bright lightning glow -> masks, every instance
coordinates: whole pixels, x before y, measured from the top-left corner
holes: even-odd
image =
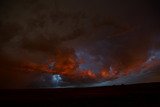
[[[62,83],[62,79],[60,75],[58,74],[56,74],[52,76],[52,79],[55,86],[59,86],[60,84],[61,81]]]

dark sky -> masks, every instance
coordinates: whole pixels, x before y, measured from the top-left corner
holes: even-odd
[[[0,87],[5,88],[23,88],[32,87],[32,85],[40,84],[43,86],[51,86],[50,78],[47,73],[29,72],[22,70],[21,65],[27,61],[34,63],[40,64],[44,63],[50,57],[56,60],[57,56],[55,55],[58,48],[63,54],[71,52],[67,50],[73,50],[74,54],[79,54],[86,60],[86,65],[82,66],[82,68],[97,70],[101,69],[101,67],[109,68],[111,66],[123,73],[127,69],[133,68],[134,66],[141,65],[150,58],[151,53],[155,54],[156,58],[160,59],[160,30],[160,24],[159,20],[160,16],[158,2],[154,2],[150,0],[13,0],[1,0],[0,7],[0,61]],[[148,79],[139,77],[141,82],[160,81],[159,73],[157,68],[153,73],[147,75]],[[45,78],[47,82],[42,82],[40,78]],[[93,57],[90,59],[87,57],[89,56]],[[80,54],[85,53],[85,55]]]

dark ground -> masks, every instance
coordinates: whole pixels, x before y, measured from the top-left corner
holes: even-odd
[[[104,87],[84,88],[77,88],[47,89],[6,89],[0,90],[0,100],[1,104],[9,105],[28,106],[37,106],[35,107],[41,106],[46,107],[64,106],[68,107],[73,106],[77,107],[78,106],[85,106],[87,105],[89,107],[96,106],[100,107],[105,106],[105,107],[109,106],[124,106],[131,107],[129,106],[150,107],[159,107],[160,105],[160,83],[143,83],[145,84],[128,85],[114,86]]]

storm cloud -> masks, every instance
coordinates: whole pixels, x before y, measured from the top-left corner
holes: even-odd
[[[149,1],[141,0],[134,0],[130,1],[124,0],[121,1],[117,0],[112,0],[108,1],[104,0],[87,0],[89,1],[81,0],[43,0],[5,0],[1,1],[0,12],[0,51],[1,49],[0,57],[1,63],[0,74],[2,87],[31,87],[33,83],[51,85],[50,80],[44,80],[48,82],[44,82],[42,78],[50,78],[48,73],[44,74],[37,71],[32,73],[22,69],[24,68],[21,65],[26,62],[29,62],[37,64],[44,64],[51,58],[57,61],[56,70],[62,71],[58,66],[67,60],[66,57],[76,58],[85,62],[86,63],[82,65],[75,65],[81,62],[76,61],[70,69],[75,70],[77,66],[81,69],[91,69],[96,72],[103,68],[109,69],[111,67],[117,70],[121,73],[125,72],[129,69],[131,69],[143,64],[150,56],[150,52],[159,50],[160,42],[159,25],[158,14],[154,10]],[[62,58],[59,63],[56,58],[60,58]],[[61,51],[62,55],[57,52]],[[66,63],[64,67],[68,67]],[[69,62],[72,64],[73,60]]]

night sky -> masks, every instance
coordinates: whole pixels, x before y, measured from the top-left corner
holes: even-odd
[[[0,88],[37,88],[46,87],[69,86],[103,86],[119,84],[128,84],[152,82],[160,82],[160,23],[159,19],[160,19],[159,3],[151,0],[1,0],[0,3]]]

